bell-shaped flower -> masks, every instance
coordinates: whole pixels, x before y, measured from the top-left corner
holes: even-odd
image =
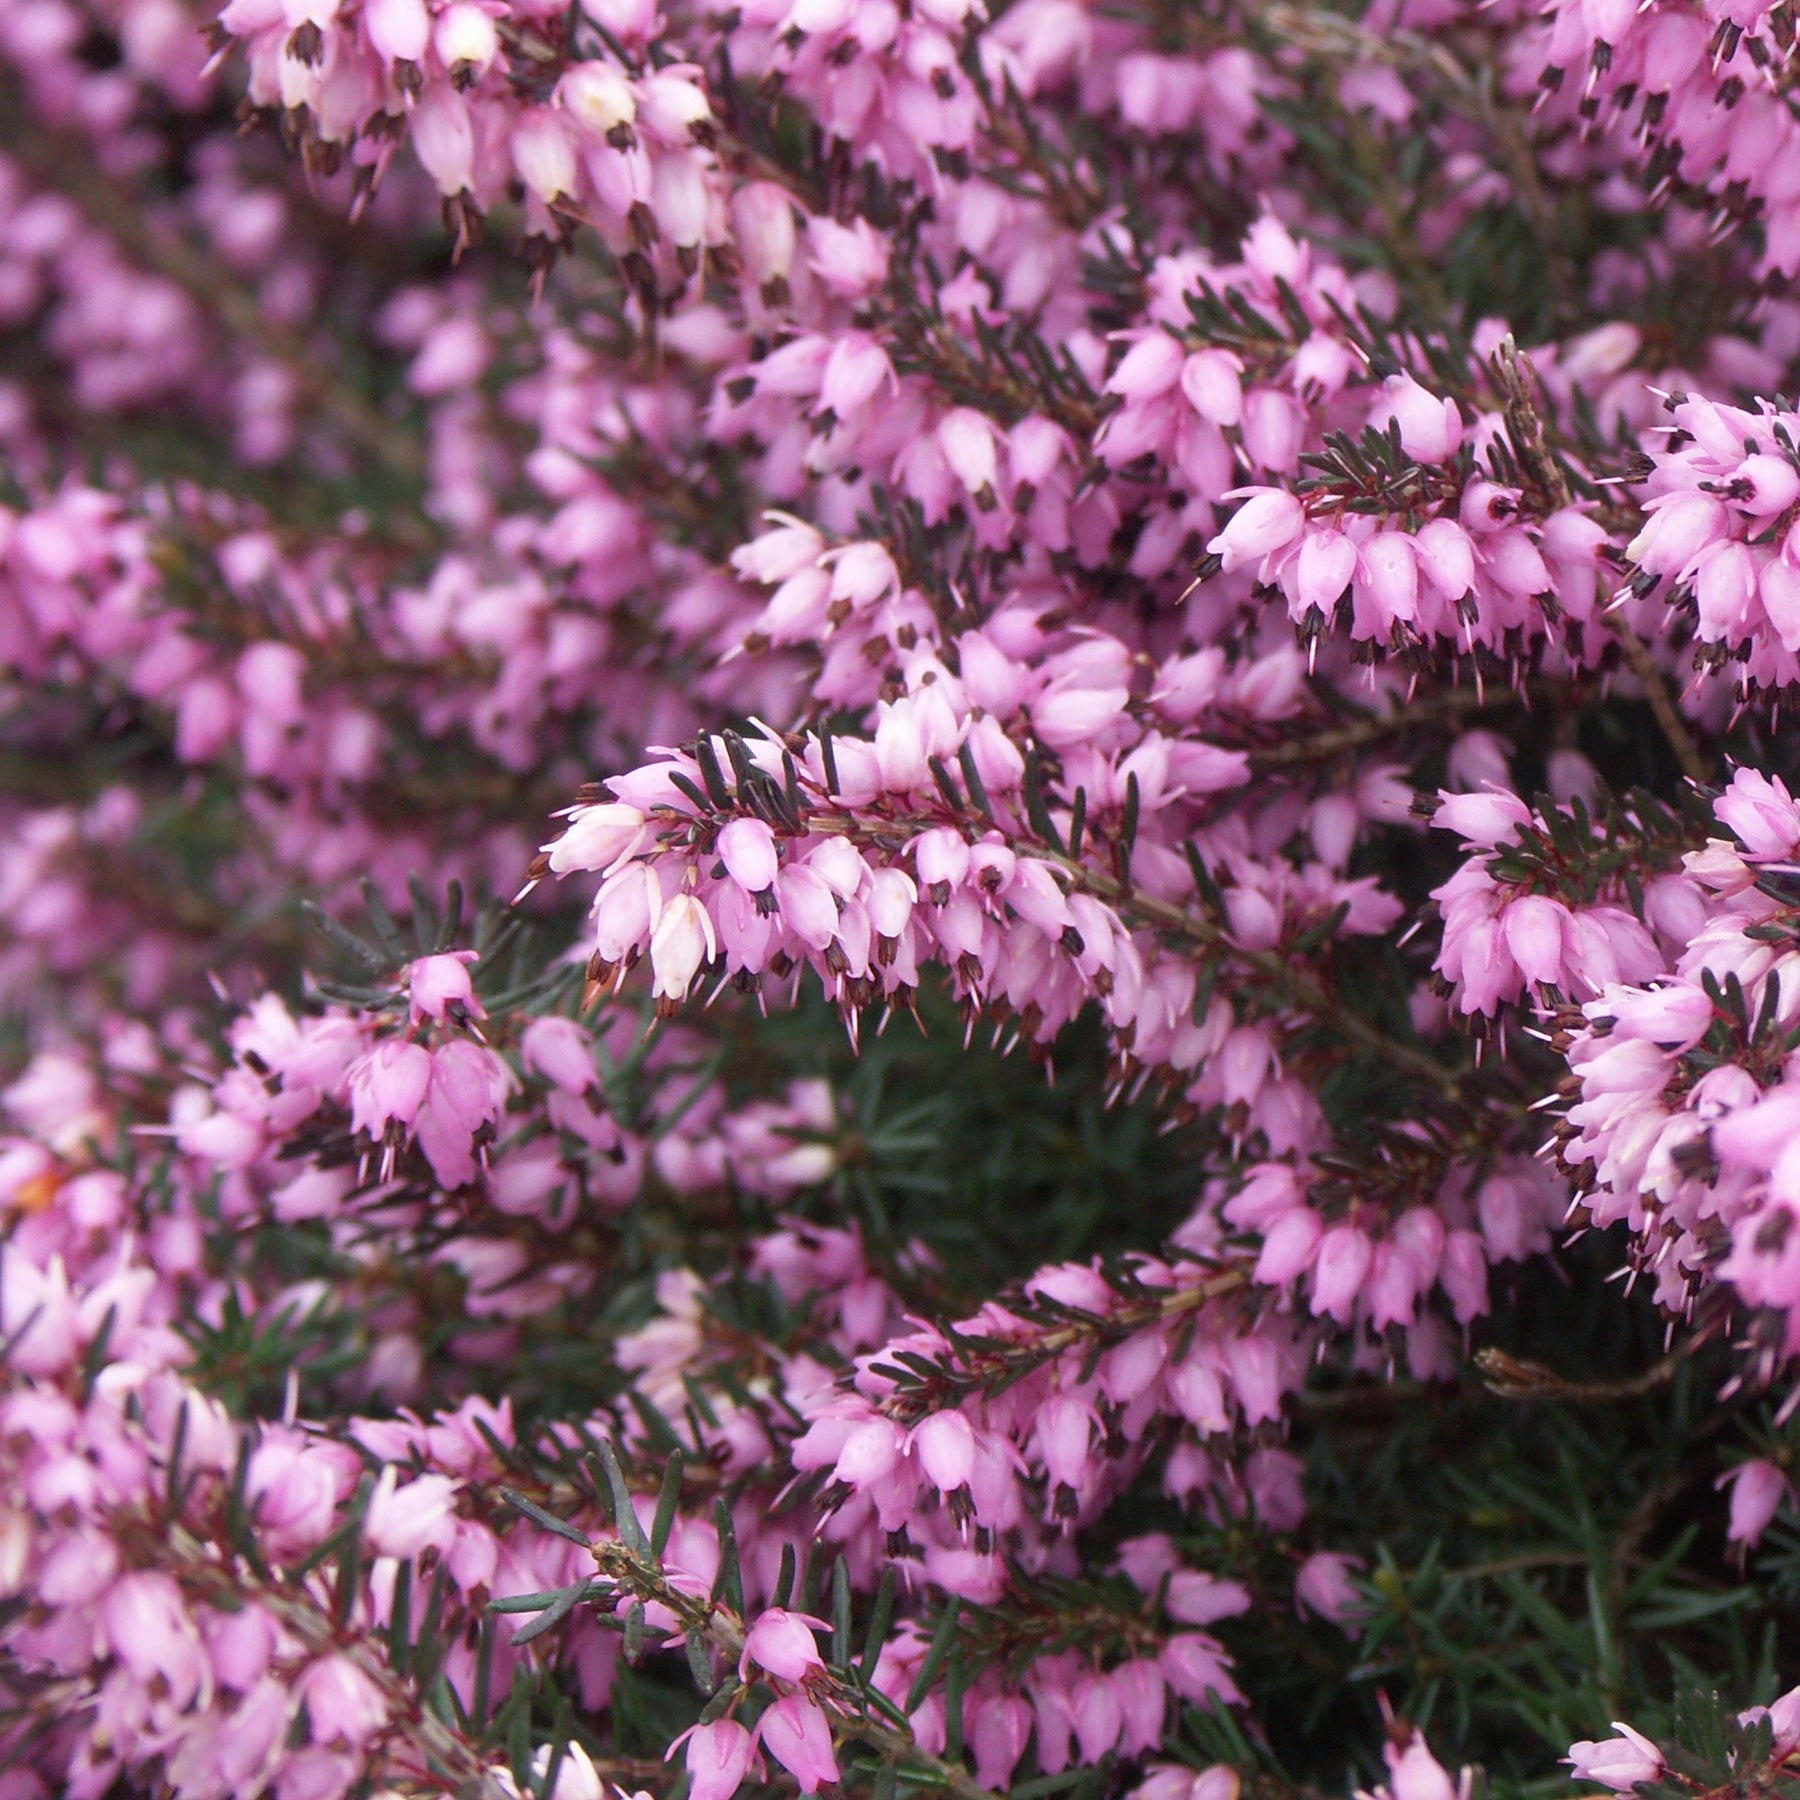
[[[838,1782],[839,1775],[829,1723],[820,1707],[802,1694],[789,1694],[770,1707],[759,1718],[754,1735],[764,1750],[794,1776],[803,1794],[811,1795],[825,1784]]]
[[[488,1016],[473,992],[469,966],[478,960],[476,951],[466,950],[434,955],[418,959],[409,964],[402,975],[409,992],[411,1021],[415,1026],[428,1018],[441,1022],[453,1006],[467,1018],[480,1019]]]
[[[1744,1461],[1721,1478],[1720,1485],[1730,1484],[1730,1509],[1727,1539],[1753,1549],[1783,1503],[1792,1493],[1788,1478],[1777,1465],[1764,1457]]]
[[[1644,1783],[1660,1780],[1666,1762],[1655,1744],[1628,1725],[1615,1721],[1612,1727],[1617,1736],[1607,1740],[1574,1742],[1567,1758],[1576,1779],[1601,1785],[1620,1793],[1628,1793]]]
[[[728,1718],[693,1727],[685,1736],[685,1761],[688,1774],[690,1800],[730,1800],[748,1773],[756,1748],[750,1731],[736,1721]],[[669,1754],[683,1741],[677,1738]]]
[[[730,821],[720,832],[716,845],[719,856],[732,880],[747,893],[754,895],[764,893],[774,884],[779,865],[776,843],[770,827],[759,819],[741,818]]]
[[[698,970],[717,956],[717,940],[711,917],[705,906],[691,894],[680,894],[666,902],[652,937],[650,951],[654,973],[654,996],[676,1002],[684,999]]]
[[[1301,533],[1305,522],[1302,502],[1282,488],[1241,489],[1226,497],[1248,496],[1219,534],[1207,543],[1208,552],[1219,557],[1225,573],[1286,547]]]
[[[770,1608],[760,1615],[746,1636],[740,1667],[740,1679],[750,1680],[748,1672],[752,1665],[766,1673],[788,1682],[798,1683],[823,1666],[812,1630],[805,1616],[782,1608]]]

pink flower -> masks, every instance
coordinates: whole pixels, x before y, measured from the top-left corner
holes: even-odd
[[[391,1463],[384,1467],[370,1496],[364,1520],[365,1540],[375,1554],[409,1560],[429,1545],[441,1551],[447,1549],[455,1534],[454,1504],[459,1484],[440,1474],[424,1474],[399,1487],[397,1467]]]
[[[412,1128],[431,1084],[433,1064],[432,1054],[420,1045],[390,1038],[378,1044],[351,1066],[348,1077],[352,1109],[352,1129],[378,1139],[390,1121]]]
[[[1717,819],[1735,833],[1751,857],[1767,859],[1791,859],[1800,843],[1800,811],[1780,777],[1769,778],[1754,770],[1739,767],[1728,787],[1713,805]]]
[[[1728,1540],[1752,1548],[1757,1544],[1783,1502],[1792,1493],[1788,1478],[1780,1468],[1766,1459],[1753,1459],[1740,1464],[1721,1478],[1719,1485],[1730,1484],[1730,1512]]]
[[[1455,832],[1468,844],[1489,848],[1514,841],[1520,828],[1531,823],[1532,816],[1528,807],[1514,795],[1499,788],[1490,787],[1480,793],[1455,794],[1440,790],[1438,806],[1432,820],[1435,827]]]
[[[1619,1736],[1605,1740],[1572,1743],[1567,1759],[1577,1780],[1597,1783],[1621,1793],[1629,1793],[1641,1784],[1661,1779],[1665,1764],[1662,1754],[1653,1743],[1628,1725],[1615,1721],[1612,1728]]]
[[[1328,1552],[1316,1552],[1304,1562],[1295,1579],[1295,1596],[1298,1604],[1339,1626],[1354,1637],[1357,1631],[1356,1621],[1366,1605],[1351,1583],[1350,1571],[1361,1566],[1359,1558]]]
[[[173,1707],[184,1709],[211,1679],[211,1668],[178,1584],[167,1574],[145,1571],[121,1576],[100,1604],[99,1616],[106,1643],[114,1655],[141,1684],[157,1679],[166,1684]]]
[[[787,191],[773,182],[747,182],[732,196],[731,211],[734,235],[747,272],[758,285],[766,302],[775,303],[792,267],[797,241],[793,201]]]
[[[995,429],[985,415],[970,408],[959,407],[949,411],[939,423],[936,434],[937,444],[950,471],[979,509],[991,509],[996,503],[994,488],[998,473]]]
[[[1398,423],[1402,447],[1407,455],[1422,463],[1442,463],[1455,451],[1461,439],[1461,417],[1453,399],[1440,399],[1430,394],[1410,376],[1403,373],[1389,377],[1382,389],[1388,410],[1387,417]],[[1370,423],[1382,423],[1378,410]]]
[[[674,1003],[684,998],[699,969],[718,955],[717,936],[707,909],[693,895],[681,894],[666,902],[652,936],[650,948],[655,980],[653,993]]]
[[[1164,1604],[1170,1617],[1186,1624],[1202,1625],[1246,1613],[1252,1604],[1248,1590],[1240,1582],[1220,1578],[1199,1570],[1179,1568],[1169,1574]]]
[[[760,1615],[746,1637],[740,1668],[740,1679],[749,1679],[748,1669],[753,1664],[768,1674],[786,1681],[798,1683],[823,1666],[812,1631],[805,1616],[780,1608],[770,1608]]]
[[[1460,1795],[1458,1786],[1431,1753],[1422,1735],[1415,1731],[1402,1749],[1390,1743],[1383,1751],[1389,1767],[1389,1791],[1393,1800],[1466,1800],[1467,1772]]]
[[[544,1078],[565,1094],[580,1095],[595,1087],[598,1080],[593,1043],[588,1033],[573,1021],[551,1016],[535,1018],[526,1026],[521,1041],[521,1055],[527,1069]]]
[[[761,820],[735,818],[718,833],[717,850],[732,880],[747,893],[754,895],[764,893],[774,884],[779,865],[773,832]]]
[[[573,807],[568,813],[569,823],[560,837],[544,847],[550,871],[559,875],[575,870],[608,871],[635,852],[649,835],[646,815],[638,807],[614,802]]]
[[[385,61],[417,63],[423,55],[431,34],[431,21],[422,0],[367,0],[364,10],[364,27],[370,44]]]
[[[1320,1240],[1313,1268],[1312,1310],[1347,1325],[1355,1310],[1373,1257],[1373,1246],[1367,1234],[1354,1225],[1340,1225],[1328,1230]]]
[[[1094,1420],[1087,1406],[1057,1394],[1047,1400],[1038,1410],[1034,1425],[1034,1440],[1052,1486],[1078,1490],[1086,1480],[1091,1464],[1091,1436]]]
[[[1237,490],[1237,494],[1248,496],[1221,532],[1207,544],[1208,552],[1219,557],[1225,573],[1286,547],[1301,532],[1305,519],[1300,501],[1284,490],[1264,488]]]
[[[828,1721],[818,1705],[801,1694],[791,1694],[777,1701],[761,1715],[755,1730],[756,1742],[797,1779],[803,1794],[814,1794],[823,1784],[840,1779]]]
[[[497,1120],[512,1081],[508,1069],[496,1054],[485,1048],[459,1038],[439,1047],[431,1056],[431,1080],[425,1103],[419,1110],[416,1125],[418,1141],[440,1184],[450,1190],[472,1181],[476,1166],[472,1150],[476,1134]]]
[[[357,1750],[388,1723],[387,1701],[372,1678],[348,1656],[330,1653],[314,1662],[301,1678],[298,1691],[305,1702],[311,1722],[312,1742],[322,1745],[341,1744]]]
[[[1117,1744],[1123,1724],[1123,1710],[1110,1678],[1104,1674],[1089,1672],[1078,1680],[1073,1691],[1071,1712],[1082,1761],[1096,1763]]]
[[[721,1719],[709,1725],[695,1726],[685,1736],[690,1800],[730,1800],[747,1774],[756,1748],[750,1731],[732,1719]]]
[[[412,1023],[416,1025],[428,1018],[441,1022],[453,1006],[468,1018],[481,1019],[488,1015],[474,995],[468,967],[479,959],[474,951],[458,951],[419,959],[408,965],[402,976],[409,990]]]
[[[912,1429],[910,1445],[924,1472],[941,1493],[948,1494],[967,1485],[973,1471],[976,1451],[973,1428],[961,1412],[950,1411],[930,1414]]]
[[[1255,1267],[1255,1280],[1268,1286],[1286,1287],[1311,1266],[1324,1233],[1323,1223],[1310,1207],[1300,1206],[1284,1212],[1265,1228],[1263,1245]]]
[[[978,1691],[970,1693],[965,1700],[965,1718],[968,1741],[974,1754],[977,1780],[991,1790],[1005,1790],[1023,1754],[1030,1735],[1032,1716],[1028,1702],[1014,1694],[987,1695]]]
[[[1527,982],[1543,985],[1561,985],[1564,981],[1564,939],[1571,918],[1567,907],[1545,896],[1526,894],[1509,903],[1501,917],[1508,951]]]
[[[1626,557],[1648,573],[1661,576],[1681,574],[1706,545],[1730,535],[1726,510],[1715,498],[1689,490],[1659,496],[1646,503],[1646,525],[1626,547]]]
[[[1175,1635],[1165,1643],[1158,1660],[1169,1687],[1182,1698],[1198,1706],[1206,1706],[1217,1702],[1229,1705],[1241,1703],[1242,1697],[1230,1674],[1230,1658],[1215,1640],[1200,1632]]]

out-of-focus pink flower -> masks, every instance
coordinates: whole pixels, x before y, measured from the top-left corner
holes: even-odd
[[[1612,1729],[1619,1735],[1609,1739],[1573,1743],[1567,1758],[1577,1780],[1592,1782],[1621,1793],[1628,1793],[1642,1784],[1660,1779],[1665,1768],[1664,1758],[1655,1744],[1628,1725],[1615,1721]]]

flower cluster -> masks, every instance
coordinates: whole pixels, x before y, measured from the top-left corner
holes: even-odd
[[[1792,1586],[1800,1304],[1800,767],[1780,724],[1800,672],[1800,311],[1787,5],[1168,5],[1159,0],[17,0],[0,20],[0,1796],[726,1800],[739,1794],[1301,1800],[1358,1781],[1369,1800],[1467,1800],[1480,1763],[1502,1796],[1539,1793],[1560,1759],[1600,1787],[1778,1785],[1797,1745],[1770,1635]]]

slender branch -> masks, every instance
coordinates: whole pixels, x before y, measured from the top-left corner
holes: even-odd
[[[1488,1389],[1500,1397],[1522,1401],[1555,1400],[1584,1404],[1606,1404],[1645,1395],[1670,1382],[1693,1346],[1684,1343],[1635,1376],[1613,1381],[1579,1381],[1567,1379],[1545,1365],[1515,1358],[1503,1351],[1489,1347],[1478,1352],[1474,1359]]]
[[[1644,690],[1647,701],[1659,727],[1673,749],[1685,775],[1696,784],[1707,785],[1712,779],[1709,769],[1684,721],[1680,717],[1669,691],[1644,642],[1620,611],[1615,610],[1603,615],[1605,624],[1619,642],[1628,666]]]
[[[1430,1084],[1450,1099],[1463,1099],[1463,1077],[1339,1005],[1318,980],[1282,953],[1246,949],[1236,943],[1219,923],[1204,915],[1143,894],[1113,876],[1055,850],[1015,839],[1011,846],[1016,854],[1031,856],[1060,869],[1077,889],[1118,908],[1168,937],[1231,956],[1273,993],[1288,993],[1306,1012],[1329,1021],[1355,1042],[1414,1079]],[[869,834],[866,822],[846,809],[825,807],[806,813],[807,829],[852,838]],[[943,821],[922,816],[881,822],[911,837]]]

